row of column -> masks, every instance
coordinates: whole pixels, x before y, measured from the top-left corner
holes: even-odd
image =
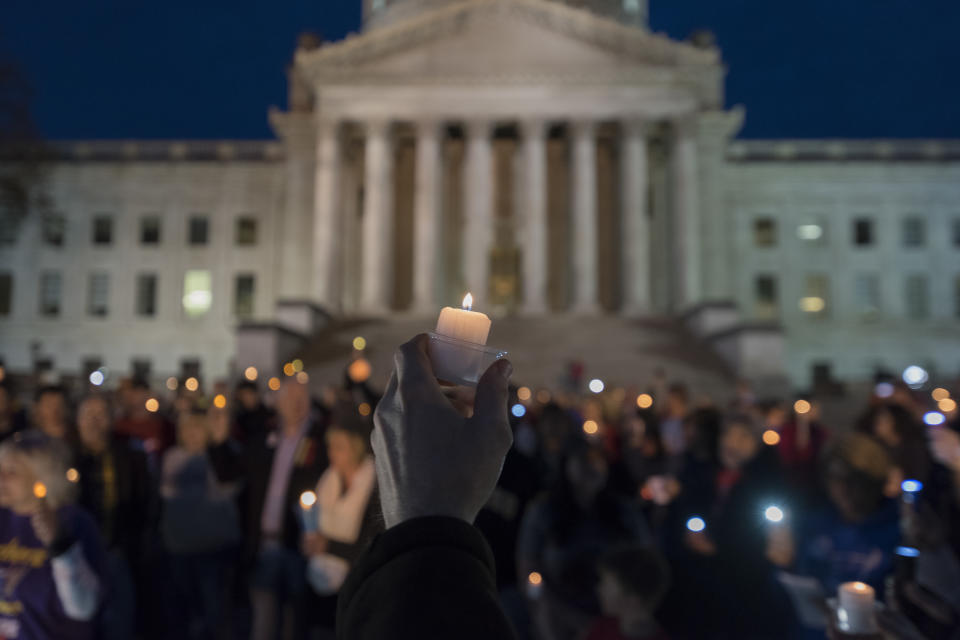
[[[361,307],[374,314],[388,310],[393,280],[393,154],[390,131],[391,121],[365,122],[365,193],[362,226]],[[622,255],[623,310],[630,315],[650,312],[651,299],[649,218],[647,208],[647,125],[641,120],[624,120],[621,127]],[[494,240],[493,121],[472,121],[465,125],[466,141],[463,177],[464,201],[462,256],[465,284],[481,308],[489,288],[489,256]],[[523,194],[517,208],[523,214],[522,243],[523,313],[540,314],[548,311],[547,122],[542,120],[520,121]],[[596,122],[580,121],[571,124],[571,188],[572,222],[571,261],[573,284],[572,312],[588,314],[599,311],[597,212]],[[413,288],[415,309],[432,310],[437,308],[440,245],[443,121],[417,122],[414,212]],[[323,120],[318,127],[314,248],[314,281],[319,300],[331,309],[339,309],[342,292],[341,254],[343,245],[340,184],[342,157],[338,123]],[[672,191],[674,286],[682,303],[694,302],[699,294],[700,236],[695,131],[690,123],[676,123],[672,157]]]

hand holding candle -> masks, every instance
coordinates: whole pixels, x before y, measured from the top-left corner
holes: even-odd
[[[475,386],[483,372],[496,360],[505,356],[506,352],[491,348],[485,346],[491,326],[491,321],[487,315],[472,310],[472,295],[468,292],[463,300],[461,309],[446,307],[442,309],[434,333],[430,334],[430,356],[434,372],[437,378],[446,382],[468,386]]]
[[[300,497],[300,511],[301,523],[305,533],[312,533],[317,531],[319,524],[319,517],[318,510],[316,506],[317,500],[316,494],[312,491],[304,491]]]
[[[838,596],[838,606],[837,615],[840,630],[847,633],[865,634],[876,631],[875,608],[875,590],[870,586],[862,582],[849,582],[840,585]]]

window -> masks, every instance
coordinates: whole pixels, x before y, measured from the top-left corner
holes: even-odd
[[[771,247],[776,245],[776,222],[771,218],[759,218],[754,221],[754,244],[758,247]]]
[[[953,245],[960,248],[960,218],[953,219],[952,230],[952,237]]]
[[[922,218],[916,217],[909,217],[903,220],[903,245],[906,247],[922,247],[926,241],[926,231],[925,222]]]
[[[640,12],[640,0],[623,0],[623,9],[625,13],[630,14],[636,14]]]
[[[10,315],[12,306],[13,282],[13,274],[5,271],[0,274],[0,316],[6,316]]]
[[[875,233],[873,220],[866,218],[858,218],[853,221],[853,238],[855,246],[869,246],[874,244],[875,240]]]
[[[12,211],[0,209],[0,245],[16,244],[20,223],[19,216],[15,215]]]
[[[199,317],[205,315],[210,309],[212,305],[212,280],[210,270],[188,270],[185,275],[184,283],[183,308],[188,317]]]
[[[92,240],[94,245],[105,246],[112,244],[113,228],[113,220],[110,216],[104,215],[100,215],[93,218],[93,225]]]
[[[237,245],[246,246],[255,245],[257,242],[257,219],[250,217],[239,217],[236,222],[235,241]]]
[[[914,274],[907,277],[905,284],[905,291],[906,313],[909,318],[918,320],[928,318],[930,313],[929,288],[929,282],[927,276],[922,274]]]
[[[199,380],[201,371],[201,365],[199,360],[191,358],[181,360],[180,375],[181,380],[193,377]]]
[[[102,273],[95,273],[90,275],[88,283],[88,315],[98,317],[106,317],[108,313],[109,283],[109,278],[108,274]]]
[[[50,213],[43,216],[41,222],[41,232],[43,244],[55,247],[63,247],[65,239],[66,221],[64,215],[57,213]]]
[[[60,315],[61,295],[62,285],[61,274],[58,272],[43,272],[40,277],[39,296],[39,312],[41,316],[54,317]]]
[[[855,280],[854,295],[855,299],[856,311],[860,319],[868,321],[875,320],[879,317],[881,309],[881,303],[880,280],[878,275],[874,274],[858,274]]]
[[[103,366],[103,362],[101,358],[96,356],[91,356],[83,358],[81,366],[83,375],[85,380],[95,371],[100,370]]]
[[[147,358],[134,358],[131,362],[131,366],[132,376],[134,380],[149,382],[151,374],[152,366],[151,360]]]
[[[371,9],[373,12],[378,11],[384,8],[386,0],[371,0]]]
[[[189,219],[188,228],[188,243],[193,246],[200,246],[208,244],[209,226],[209,221],[207,217],[199,216],[194,216]]]
[[[143,317],[153,317],[156,313],[157,283],[157,276],[154,274],[140,274],[137,276],[136,291],[136,315]]]
[[[798,225],[796,231],[798,239],[806,244],[815,245],[822,245],[826,243],[826,223],[819,220],[811,220]]]
[[[824,316],[827,314],[829,305],[829,282],[828,277],[824,274],[808,274],[805,279],[804,286],[804,296],[800,299],[799,306],[802,311],[812,316]]]
[[[251,274],[243,274],[236,277],[235,284],[234,313],[239,318],[248,318],[254,315],[255,289],[255,276]]]
[[[158,245],[161,241],[161,224],[160,217],[155,215],[141,217],[140,226],[140,241],[141,245]]]
[[[770,275],[758,275],[755,280],[755,314],[758,318],[769,319],[775,319],[778,315],[778,300],[777,281],[776,276]]]

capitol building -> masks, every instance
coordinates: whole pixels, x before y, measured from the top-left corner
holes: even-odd
[[[941,140],[738,140],[749,106],[726,107],[723,55],[705,32],[680,42],[648,30],[646,0],[364,0],[363,32],[333,43],[302,36],[290,66],[288,108],[266,113],[276,138],[262,141],[54,141],[41,186],[49,205],[18,220],[0,220],[0,360],[9,373],[49,369],[80,377],[100,367],[154,377],[198,375],[208,380],[233,378],[250,363],[270,374],[296,353],[311,353],[318,371],[342,367],[350,351],[317,344],[362,332],[387,337],[391,327],[429,329],[441,306],[457,306],[467,290],[495,322],[491,340],[509,349],[525,379],[545,385],[569,357],[565,342],[590,371],[627,385],[647,362],[670,368],[671,351],[656,348],[661,335],[708,350],[734,377],[782,379],[797,389],[872,378],[878,370],[897,371],[915,363],[942,377],[960,375],[960,142]]]

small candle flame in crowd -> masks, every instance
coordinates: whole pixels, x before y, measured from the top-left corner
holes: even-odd
[[[764,443],[770,446],[776,446],[780,441],[780,436],[778,432],[772,429],[767,429],[763,434],[762,438]]]
[[[78,470],[74,468],[69,468],[66,473],[66,478],[70,483],[75,483],[79,481],[79,474]]]
[[[34,494],[38,499],[44,499],[47,495],[47,488],[45,484],[39,481],[34,484],[33,490]]]
[[[534,571],[529,574],[528,580],[531,585],[540,585],[542,582],[542,575],[538,572]]]
[[[309,490],[302,493],[300,497],[300,502],[301,506],[305,509],[309,509],[316,503],[317,499],[316,494],[312,491]]]
[[[811,408],[811,405],[809,401],[802,399],[796,401],[794,405],[794,409],[796,413],[802,415],[810,412]]]
[[[462,303],[462,309],[469,311],[473,310],[472,309],[473,303],[473,299],[472,294],[468,292],[464,297]]]
[[[639,395],[636,400],[637,407],[641,409],[646,409],[650,408],[653,404],[653,398],[650,394],[644,393]]]

